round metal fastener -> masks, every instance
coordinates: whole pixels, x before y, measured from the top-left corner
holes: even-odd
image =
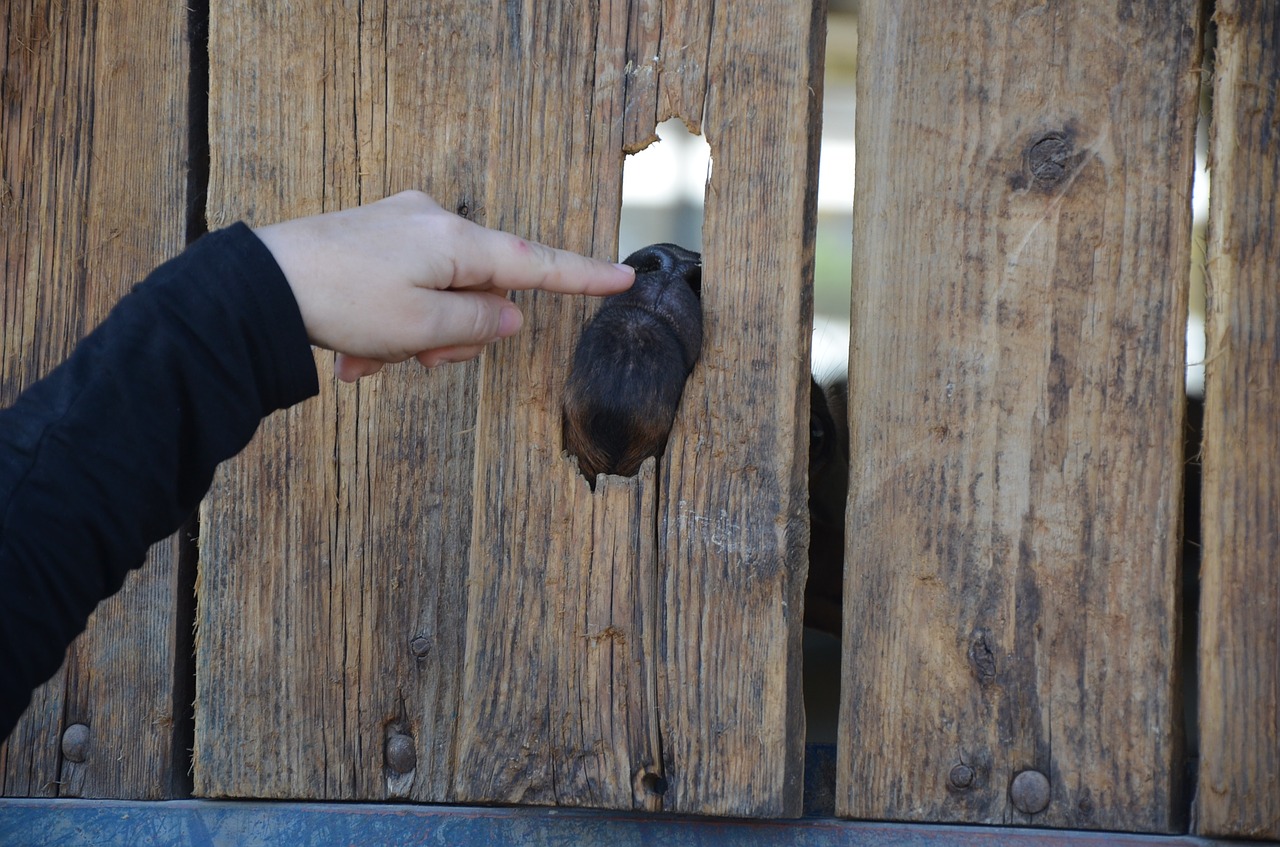
[[[385,759],[387,768],[392,772],[403,775],[413,772],[416,767],[416,747],[412,736],[397,731],[388,736],[385,748]]]
[[[970,766],[962,763],[954,766],[949,773],[949,782],[953,787],[962,789],[970,787],[973,783],[975,776],[975,770]]]
[[[432,643],[430,639],[423,635],[416,635],[410,640],[409,645],[412,654],[418,659],[423,659],[429,654],[432,648]]]
[[[82,763],[87,759],[90,740],[90,731],[86,724],[79,723],[68,726],[64,732],[61,745],[64,758],[68,761],[75,763]]]
[[[1014,806],[1023,814],[1034,815],[1043,811],[1049,805],[1051,794],[1050,780],[1042,773],[1035,770],[1026,770],[1017,774],[1011,783],[1010,798]]]

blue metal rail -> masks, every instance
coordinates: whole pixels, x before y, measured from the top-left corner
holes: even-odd
[[[971,827],[840,821],[831,819],[747,820],[538,808],[489,808],[370,804],[179,800],[152,802],[135,801],[0,799],[0,844],[4,847],[100,847],[119,844],[135,847],[328,847],[332,845],[541,845],[559,847],[581,845],[691,847],[783,847],[843,847],[953,845],[960,847],[1187,847],[1234,843],[1186,836],[1157,836],[989,827]]]

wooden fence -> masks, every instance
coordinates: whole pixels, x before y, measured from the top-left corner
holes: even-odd
[[[676,114],[708,138],[713,159],[703,234],[706,340],[664,458],[592,492],[560,451],[560,398],[573,341],[595,304],[576,298],[519,294],[527,326],[476,363],[426,373],[404,365],[350,387],[333,380],[329,353],[317,352],[322,396],[267,420],[250,449],[222,469],[195,525],[155,550],[147,567],[102,608],[0,752],[0,793],[12,797],[219,797],[534,804],[780,818],[800,813],[804,726],[800,689],[801,596],[806,566],[807,356],[824,27],[822,4],[708,4],[691,0],[474,3],[162,3],[23,0],[0,9],[0,247],[4,262],[0,398],[8,399],[52,366],[131,284],[201,229],[338,209],[418,186],[470,219],[597,256],[615,255],[623,155],[645,145],[658,121]],[[1278,237],[1280,5],[1220,0],[1216,12],[1198,698],[1198,764],[1188,775],[1180,641],[1185,339],[1194,139],[1208,18],[1203,2],[979,0],[939,14],[926,3],[863,2],[860,12],[848,529],[837,813],[847,817],[1280,838],[1280,493]],[[88,727],[88,750],[62,742],[75,724]]]

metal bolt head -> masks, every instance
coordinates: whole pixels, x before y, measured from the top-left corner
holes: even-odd
[[[954,766],[949,773],[949,779],[950,783],[953,787],[962,789],[969,788],[973,783],[975,776],[975,770],[970,766],[962,763]]]
[[[412,654],[418,659],[424,659],[430,652],[432,648],[432,643],[430,639],[423,635],[416,635],[410,640],[409,645]]]
[[[416,750],[414,739],[410,735],[398,732],[392,732],[387,739],[385,749],[385,757],[386,767],[394,773],[402,775],[413,772],[416,767]]]
[[[1014,806],[1023,814],[1034,815],[1043,811],[1049,805],[1051,794],[1050,782],[1044,774],[1035,770],[1025,770],[1015,775],[1010,788],[1010,798]]]
[[[87,759],[90,740],[90,732],[88,727],[80,722],[67,727],[64,732],[61,746],[64,759],[74,763],[82,763]]]

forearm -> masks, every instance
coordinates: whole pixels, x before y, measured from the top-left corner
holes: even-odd
[[[0,738],[5,737],[28,700],[31,689],[51,676],[97,603],[119,589],[129,569],[142,565],[148,547],[177,529],[206,492],[217,464],[245,447],[263,416],[315,394],[318,388],[306,331],[289,286],[264,245],[244,226],[212,234],[160,268],[118,304],[106,321],[80,343],[70,358],[0,413],[0,657],[5,689],[0,699]]]

